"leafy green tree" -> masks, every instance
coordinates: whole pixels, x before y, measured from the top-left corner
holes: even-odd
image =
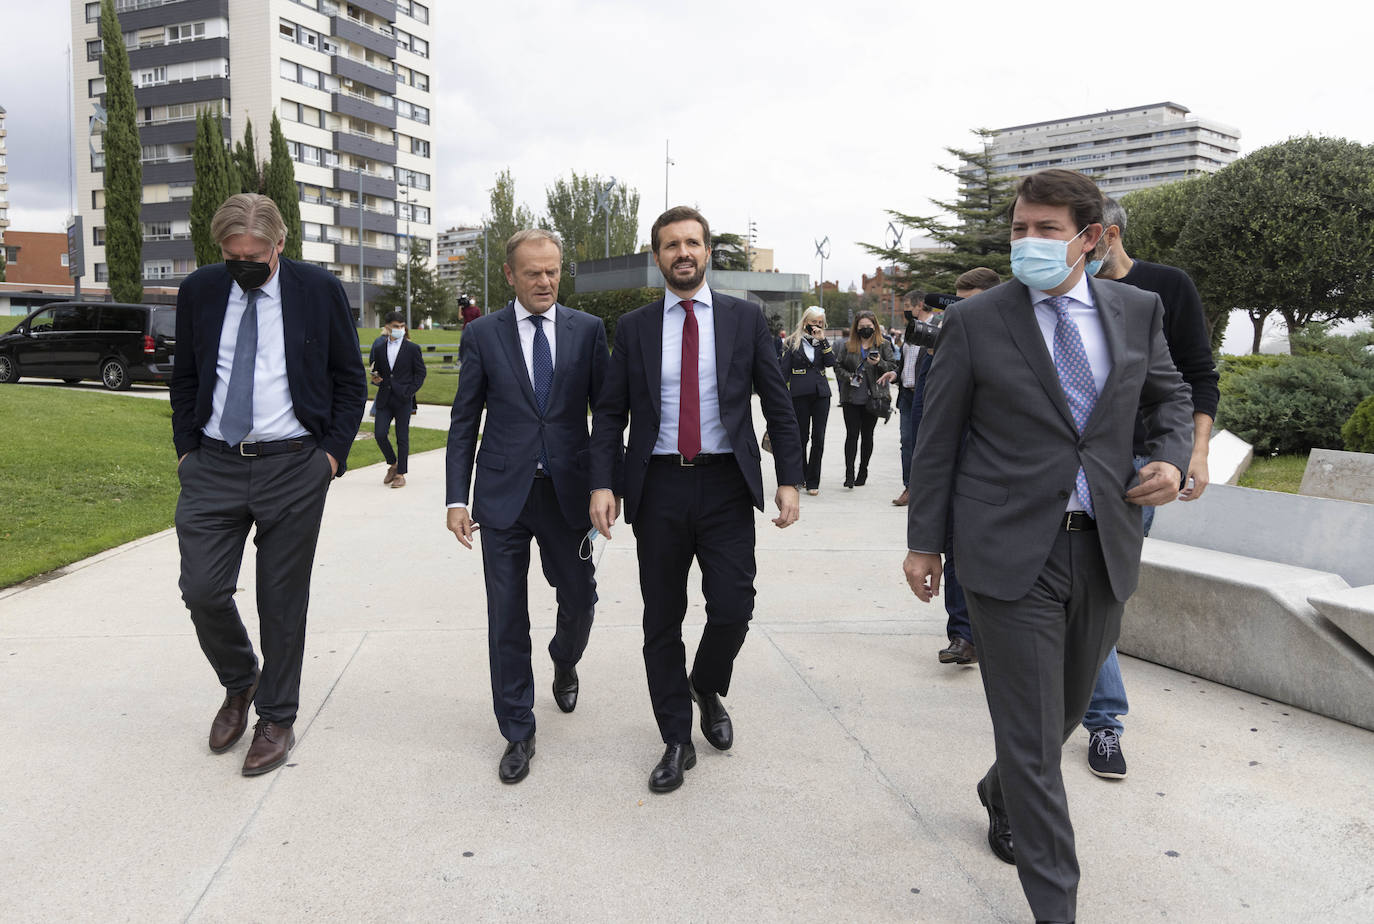
[[[1010,272],[1009,210],[1014,196],[1014,179],[993,170],[991,149],[995,133],[986,129],[977,129],[972,132],[981,139],[981,150],[967,150],[950,147],[944,149],[959,161],[957,168],[936,164],[940,171],[956,178],[958,185],[958,197],[951,201],[929,200],[951,217],[919,216],[893,210],[887,211],[896,224],[934,239],[942,249],[928,253],[914,253],[895,247],[859,243],[884,263],[898,266],[896,285],[900,294],[916,290],[953,292],[955,281],[963,272],[981,266],[990,267],[1005,278]]]
[[[1306,136],[1265,147],[1228,165],[1209,179],[1175,247],[1180,265],[1191,274],[1204,301],[1222,310],[1245,309],[1255,330],[1251,347],[1257,352],[1265,318],[1274,312],[1282,316],[1291,335],[1310,323],[1374,315],[1374,147],[1342,139]]]
[[[208,111],[202,111],[197,120],[197,134],[192,157],[195,173],[190,212],[191,233],[197,264],[204,265],[220,262],[222,258],[218,244],[213,238],[210,227],[214,214],[229,196],[240,191],[237,179],[232,170],[220,116]]]
[[[542,225],[558,234],[563,242],[565,263],[601,259],[606,256],[607,218],[606,213],[597,211],[598,193],[606,182],[598,175],[579,175],[574,171],[567,180],[560,178],[546,190],[547,216]],[[609,249],[612,256],[633,253],[637,246],[638,217],[640,198],[638,191],[618,183],[609,198]]]
[[[459,275],[459,289],[474,298],[481,299],[486,268],[487,305],[482,305],[484,312],[500,308],[514,297],[514,291],[506,281],[502,268],[504,262],[506,241],[517,231],[538,227],[534,214],[528,207],[517,203],[514,181],[508,168],[497,174],[495,186],[491,189],[489,203],[490,213],[486,223],[488,247],[485,262],[475,250],[464,262]],[[563,280],[564,291],[571,291],[570,281],[565,273]]]
[[[287,236],[284,257],[298,260],[302,258],[302,244],[300,202],[300,193],[294,177],[294,165],[275,110],[270,125],[270,159],[263,172],[263,192],[277,205],[287,228]]]
[[[624,314],[662,297],[662,290],[655,288],[629,289],[570,294],[562,301],[568,306],[594,315],[602,319],[606,327],[609,346],[614,344],[616,325],[618,321]]]
[[[439,279],[436,272],[428,265],[428,256],[423,249],[411,247],[409,251],[411,321],[416,323],[426,318],[432,319],[437,324],[444,324],[456,321],[458,317],[457,297],[453,288]],[[377,298],[376,304],[380,313],[395,309],[405,312],[406,300],[406,267],[399,267],[396,272],[396,282],[382,289]]]
[[[727,232],[712,234],[711,247],[711,263],[713,269],[729,271],[747,271],[749,267],[745,241],[741,235]]]
[[[238,182],[236,192],[265,194],[265,175],[262,166],[258,160],[251,119],[245,118],[245,130],[243,140],[234,146],[230,160],[237,174]]]
[[[6,282],[6,256],[4,247],[0,245],[0,282]]]
[[[142,195],[141,144],[136,123],[135,100],[127,50],[113,0],[101,0],[100,25],[106,93],[107,124],[104,133],[104,182],[105,194],[106,258],[110,291],[115,301],[140,302],[143,296],[142,233],[141,215]]]
[[[1192,217],[1210,176],[1204,175],[1128,193],[1119,200],[1127,215],[1127,231],[1122,243],[1130,256],[1144,261],[1177,266],[1180,260],[1177,248],[1178,239],[1184,227]]]

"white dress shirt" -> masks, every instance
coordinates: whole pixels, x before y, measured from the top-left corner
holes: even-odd
[[[692,297],[698,332],[698,379],[702,453],[715,454],[732,452],[729,439],[721,419],[717,382],[714,320],[712,294],[705,284]],[[682,342],[686,312],[681,306],[682,298],[665,289],[661,375],[661,411],[658,438],[653,450],[653,454],[674,454],[678,452],[678,439],[682,359]]]
[[[532,385],[534,381],[533,362],[533,353],[536,323],[529,319],[535,314],[527,309],[516,298],[514,305],[516,325],[526,369]],[[542,315],[546,320],[542,326],[556,367],[557,354],[556,345],[556,334],[558,305],[554,304]]]
[[[256,304],[258,333],[253,385],[253,427],[244,442],[276,441],[304,436],[309,433],[295,416],[287,374],[283,322],[283,308],[280,289],[280,263],[278,269],[260,289]],[[247,295],[236,281],[231,287],[219,345],[211,415],[202,432],[212,439],[223,440],[220,425],[232,370],[240,322],[247,307]]]
[[[1072,300],[1067,312],[1077,325],[1092,372],[1096,390],[1100,394],[1110,372],[1112,363],[1101,318],[1095,306],[1086,273],[1071,291],[1063,294]],[[1029,290],[1037,322],[1052,361],[1054,357],[1054,335],[1058,320],[1056,310],[1048,304],[1049,294],[1033,288]],[[1070,498],[1066,506],[1067,511],[1085,510],[1075,491],[1070,491]]]
[[[815,348],[811,342],[807,339],[803,339],[801,342],[802,349],[807,358],[808,362],[814,362],[815,356]]]
[[[388,366],[394,372],[401,345],[404,340],[404,336],[393,339],[388,332],[387,339],[386,351]]]

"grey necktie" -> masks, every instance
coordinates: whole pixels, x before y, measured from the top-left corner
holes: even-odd
[[[257,302],[260,292],[259,288],[247,291],[247,306],[240,321],[235,347],[234,356],[220,427],[223,440],[232,446],[240,443],[251,432],[253,425],[253,402],[254,376],[258,337]]]

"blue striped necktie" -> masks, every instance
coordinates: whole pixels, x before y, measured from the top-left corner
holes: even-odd
[[[543,330],[543,324],[546,319],[543,315],[530,314],[530,320],[536,325],[533,344],[533,382],[536,401],[541,418],[546,410],[553,377],[553,361],[549,342]],[[541,441],[539,462],[546,472],[549,468],[547,452]]]

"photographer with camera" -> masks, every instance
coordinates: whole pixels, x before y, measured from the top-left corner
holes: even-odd
[[[804,312],[796,330],[784,340],[780,360],[782,374],[790,392],[800,431],[807,494],[814,496],[818,494],[820,475],[831,392],[825,370],[835,366],[834,350],[825,336],[825,314],[819,307],[811,307]],[[808,433],[811,445],[809,456],[807,451]]]
[[[862,310],[856,314],[849,336],[836,360],[836,376],[846,429],[845,452],[846,473],[845,488],[866,484],[868,463],[872,453],[874,428],[880,415],[885,419],[890,416],[890,397],[887,385],[896,378],[896,366],[891,345],[879,335],[876,317],[872,311]],[[860,458],[856,477],[856,451]]]

